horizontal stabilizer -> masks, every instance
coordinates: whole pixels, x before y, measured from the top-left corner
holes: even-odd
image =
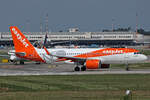
[[[21,56],[25,56],[27,54],[24,52],[15,52],[15,54]]]

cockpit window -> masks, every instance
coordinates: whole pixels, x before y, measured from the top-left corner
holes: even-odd
[[[134,52],[134,54],[142,54],[139,52]]]

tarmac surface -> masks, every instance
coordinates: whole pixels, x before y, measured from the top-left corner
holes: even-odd
[[[25,75],[79,75],[94,74],[92,75],[97,74],[150,74],[150,69],[133,69],[135,70],[131,69],[130,71],[126,71],[124,68],[120,69],[111,69],[113,68],[105,69],[101,69],[91,70],[75,72],[74,69],[74,65],[69,65],[65,64],[59,65],[55,66],[57,65],[41,64],[29,63],[25,63],[25,65],[16,65],[5,63],[7,64],[0,64],[0,76],[15,76],[20,75],[18,76]]]

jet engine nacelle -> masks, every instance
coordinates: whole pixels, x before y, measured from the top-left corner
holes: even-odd
[[[102,61],[98,60],[92,59],[94,60],[86,60],[86,63],[85,64],[87,69],[100,69],[103,68],[101,69],[105,68],[109,68],[110,66],[110,64],[101,64],[101,62]]]
[[[101,61],[100,60],[96,60],[95,59],[91,60],[86,60],[86,63],[85,64],[87,69],[99,69],[101,65]]]
[[[11,54],[10,59],[11,62],[16,61],[20,61],[21,59],[14,55],[12,55]]]

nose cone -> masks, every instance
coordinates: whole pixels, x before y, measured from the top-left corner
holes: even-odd
[[[145,55],[141,55],[143,56],[141,57],[143,61],[145,61],[149,58]]]

